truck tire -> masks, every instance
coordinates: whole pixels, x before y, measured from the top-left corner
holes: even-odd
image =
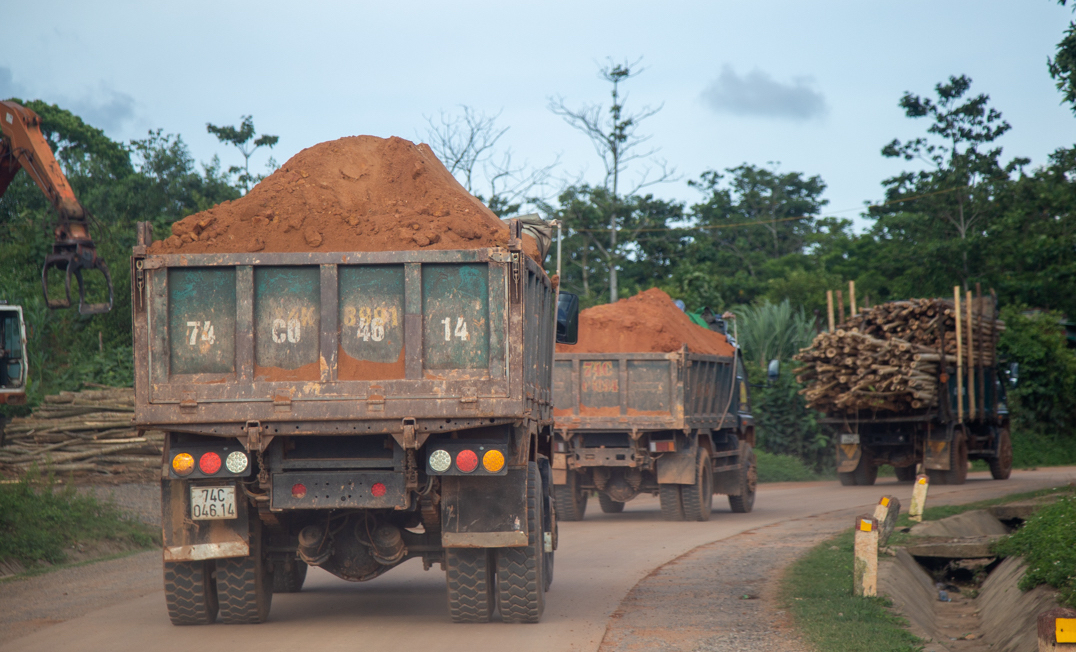
[[[218,612],[218,604],[216,588],[212,578],[213,566],[212,561],[197,561],[193,562],[164,562],[164,589],[167,609],[171,622],[175,625],[202,625],[215,623]]]
[[[897,480],[902,483],[913,483],[916,477],[917,464],[911,464],[913,465],[902,467],[895,467],[894,469]]]
[[[731,510],[736,513],[750,513],[753,509],[757,488],[757,467],[756,456],[751,446],[744,442],[741,446],[741,459],[747,466],[741,469],[740,481],[741,485],[741,493],[737,496],[729,495],[729,502]]]
[[[499,548],[496,552],[498,603],[502,621],[507,623],[518,622],[536,623],[540,621],[545,606],[544,593],[544,549],[541,522],[541,498],[542,494],[541,479],[536,462],[529,462],[528,467],[527,498],[528,545],[516,548]]]
[[[230,624],[252,624],[265,622],[269,614],[273,593],[274,580],[268,563],[263,554],[263,539],[259,521],[252,517],[250,540],[250,555],[243,557],[220,559],[216,560],[216,583],[220,621]]]
[[[954,438],[950,448],[950,470],[927,471],[931,484],[960,485],[965,484],[967,476],[968,456],[967,442],[963,432],[958,430],[954,434]]]
[[[667,521],[681,521],[685,520],[682,501],[681,488],[682,485],[676,484],[661,484],[659,487],[659,500],[663,519]]]
[[[300,559],[291,559],[274,565],[273,576],[273,593],[293,593],[300,592],[307,576],[308,565]]]
[[[996,480],[1004,480],[1010,478],[1012,467],[1013,457],[1010,432],[1006,426],[999,433],[999,437],[998,456],[988,460],[990,470],[992,478]]]
[[[878,469],[873,463],[873,457],[865,448],[861,452],[860,459],[856,467],[852,472],[838,473],[838,478],[843,486],[867,486],[874,485],[877,477]]]
[[[487,622],[492,618],[495,606],[494,568],[491,562],[492,550],[483,548],[446,548],[445,553],[445,562],[449,610],[452,621],[459,623]]]
[[[567,470],[567,483],[563,485],[554,485],[557,515],[560,520],[569,521],[581,521],[584,517],[589,496],[589,492],[580,489],[580,481],[579,474],[572,470]]]
[[[708,451],[701,446],[697,449],[696,472],[696,480],[694,485],[681,485],[681,499],[684,519],[690,521],[709,521],[712,512],[713,492],[713,465]]]
[[[613,514],[622,513],[625,507],[625,503],[613,499],[603,492],[599,492],[598,495],[599,502],[602,512],[608,514]]]

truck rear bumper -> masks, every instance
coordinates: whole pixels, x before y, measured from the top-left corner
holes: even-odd
[[[290,509],[391,508],[402,509],[408,506],[404,474],[391,471],[302,471],[298,472],[276,472],[272,477],[271,511]]]

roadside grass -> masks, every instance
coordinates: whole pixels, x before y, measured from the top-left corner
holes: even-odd
[[[17,483],[0,485],[0,561],[13,561],[30,572],[38,572],[69,561],[69,549],[108,550],[100,556],[117,556],[117,550],[125,554],[129,551],[148,549],[158,546],[160,541],[159,531],[124,513],[112,502],[103,502],[93,497],[79,494],[73,485],[59,486],[52,477],[43,477],[32,471]]]
[[[806,465],[802,460],[794,456],[771,453],[755,449],[758,478],[759,483],[811,481],[829,479],[829,476],[817,473]]]
[[[884,597],[866,598],[852,596],[853,558],[853,531],[849,530],[818,545],[790,566],[783,579],[782,596],[785,607],[792,615],[800,632],[818,649],[830,652],[859,652],[870,649],[874,652],[908,652],[922,649],[922,641],[905,629],[906,621],[888,610],[891,602]]]
[[[852,595],[853,573],[853,531],[849,529],[815,547],[789,567],[782,580],[781,602],[792,616],[799,631],[818,649],[830,652],[855,652],[868,649],[874,652],[906,652],[922,650],[923,642],[906,630],[906,620],[888,609],[892,605],[888,597],[860,598]],[[1070,525],[1076,517],[1076,487],[1070,486],[1021,493],[959,505],[938,505],[924,509],[924,521],[935,520],[971,510],[1049,495],[1064,494],[1063,498],[1046,512],[1042,529],[1045,534],[1028,536],[1012,545],[1032,547],[1043,546],[1041,567],[1059,580],[1063,577],[1076,576],[1076,537]],[[913,524],[905,514],[901,515],[888,545],[900,545],[916,538],[899,530]],[[1075,597],[1076,586],[1069,584]],[[1065,560],[1055,566],[1053,560]]]
[[[995,544],[994,551],[1004,556],[1022,556],[1026,564],[1026,571],[1019,584],[1020,589],[1026,591],[1044,584],[1058,589],[1060,602],[1071,607],[1076,605],[1076,528],[1072,528],[1076,520],[1076,497],[1071,494],[1037,510],[1023,526],[1008,537]]]

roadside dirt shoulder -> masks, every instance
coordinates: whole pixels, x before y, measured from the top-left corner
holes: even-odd
[[[847,527],[855,509],[761,527],[697,548],[652,572],[631,591],[609,622],[599,652],[806,652],[811,649],[795,632],[790,617],[780,608],[778,597],[783,569],[806,550]]]

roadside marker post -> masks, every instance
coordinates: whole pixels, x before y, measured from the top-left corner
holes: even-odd
[[[879,535],[879,546],[885,546],[894,529],[900,510],[900,502],[895,496],[883,496],[875,508],[874,514],[874,518],[878,523]]]
[[[909,519],[918,522],[922,522],[922,516],[926,501],[929,484],[928,475],[922,474],[916,477],[909,509]]]
[[[1055,608],[1040,614],[1037,620],[1037,635],[1039,652],[1059,652],[1076,651],[1076,610],[1065,608]]]
[[[854,537],[854,555],[853,596],[872,597],[877,596],[878,544],[878,522],[872,515],[862,515],[856,518]]]

